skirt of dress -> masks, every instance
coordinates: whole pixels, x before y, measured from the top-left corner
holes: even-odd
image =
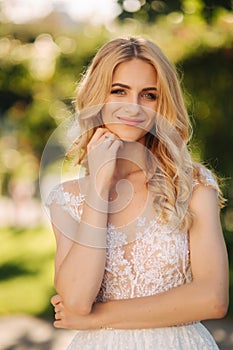
[[[197,322],[197,323],[180,326],[163,328],[149,329],[124,330],[114,329],[108,329],[85,331],[78,331],[73,340],[67,349],[68,350],[214,350],[219,349],[212,336],[208,331],[201,323]]]

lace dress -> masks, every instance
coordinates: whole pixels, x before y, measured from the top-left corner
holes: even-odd
[[[153,218],[149,219],[145,216],[138,217],[132,228],[136,234],[136,239],[128,243],[126,234],[123,229],[117,228],[112,224],[108,223],[107,236],[106,261],[105,272],[100,291],[96,300],[103,302],[110,300],[125,299],[153,295],[190,282],[192,278],[189,250],[189,236],[187,232],[179,232],[175,229],[168,229]],[[218,348],[213,338],[205,327],[199,322],[178,326],[150,329],[135,329],[131,330],[109,329],[78,331],[67,350],[177,350],[212,350]],[[79,195],[66,191],[63,185],[57,185],[50,194],[47,201],[47,206],[56,205],[73,220],[80,222],[82,213],[82,204],[85,199],[85,195]],[[217,184],[209,171],[205,170],[202,175],[207,185],[217,188]],[[194,181],[193,186],[197,185],[199,181]]]

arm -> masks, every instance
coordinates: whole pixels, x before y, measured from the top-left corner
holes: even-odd
[[[72,324],[69,324],[69,328],[82,329],[86,327],[93,328],[103,328],[107,327],[127,329],[160,327],[169,326],[200,320],[223,317],[227,311],[228,301],[228,265],[226,249],[220,225],[219,214],[216,191],[208,187],[201,185],[194,191],[190,205],[195,217],[190,232],[190,241],[191,263],[193,274],[193,282],[180,286],[163,293],[151,296],[124,300],[120,300],[103,303],[95,304],[91,313],[87,319],[81,321],[73,315]],[[62,312],[55,324],[56,327],[66,327],[66,322],[70,321],[66,317],[65,310],[62,308]]]
[[[84,315],[89,313],[100,288],[103,276],[105,265],[105,246],[108,206],[108,194],[111,183],[111,179],[114,173],[116,153],[119,146],[119,142],[114,142],[110,144],[104,140],[104,135],[106,131],[103,129],[98,129],[88,146],[90,175],[81,221],[78,228],[74,221],[70,216],[64,223],[65,213],[61,219],[61,212],[52,211],[54,225],[53,226],[56,238],[57,245],[57,249],[55,261],[55,287],[57,291],[62,297],[64,303],[68,309],[74,310],[79,314]],[[109,161],[107,165],[103,167],[102,153],[106,154],[105,160],[109,155]],[[72,242],[68,237],[70,236],[69,231],[75,232],[75,235]],[[58,221],[61,225],[55,225]],[[62,226],[63,230],[57,229]],[[87,239],[92,238],[92,240]]]
[[[55,287],[57,291],[62,297],[67,307],[71,309],[75,309],[77,313],[84,314],[89,312],[99,290],[103,276],[105,264],[105,252],[104,245],[102,245],[103,248],[91,246],[85,241],[85,236],[91,233],[99,237],[101,241],[105,241],[107,214],[107,209],[103,212],[96,210],[85,203],[83,206],[82,220],[79,225],[76,225],[76,236],[74,241],[67,237],[69,234],[67,229],[63,234],[54,224],[53,227],[57,244],[57,248],[55,260]],[[96,198],[97,207],[101,206],[103,211],[107,206],[107,200],[104,204],[99,197],[99,204]],[[87,198],[92,198],[95,194],[92,185],[87,194]],[[73,219],[63,215],[62,219],[65,220],[65,226],[70,226],[70,221]],[[56,217],[52,219],[56,224]],[[61,214],[58,211],[57,215]]]

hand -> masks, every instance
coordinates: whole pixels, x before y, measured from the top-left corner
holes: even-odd
[[[55,313],[55,318],[54,327],[56,328],[60,328],[76,330],[86,330],[95,329],[93,319],[91,314],[85,315],[79,315],[76,313],[72,312],[66,308],[60,295],[56,294],[58,295],[54,295],[51,299],[51,302],[54,307]]]
[[[97,190],[100,189],[100,190],[104,187],[110,188],[112,183],[116,165],[117,153],[119,149],[123,144],[115,134],[111,133],[108,129],[104,128],[98,128],[92,138],[87,147],[88,155],[88,160],[90,177],[94,180]]]

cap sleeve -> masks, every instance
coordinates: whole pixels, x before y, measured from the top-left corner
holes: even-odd
[[[82,194],[77,194],[77,190],[76,186],[72,186],[69,182],[55,186],[49,194],[45,203],[46,206],[49,211],[50,221],[53,226],[57,230],[62,234],[68,238],[74,241],[78,241],[79,228],[83,209],[83,203],[86,197]]]
[[[79,222],[81,221],[82,211],[82,207],[85,197],[85,195],[81,194],[75,194],[65,190],[64,188],[64,184],[59,184],[53,188],[48,197],[45,204],[49,209],[51,215],[51,212],[54,206],[59,206],[62,210],[67,212],[73,219]]]
[[[203,166],[199,166],[197,170],[197,174],[196,175],[193,179],[193,188],[197,187],[199,185],[209,186],[219,192],[219,187],[216,179],[210,170]]]
[[[77,187],[73,186],[69,183],[64,183],[53,188],[48,197],[46,201],[46,207],[49,209],[50,219],[54,229],[65,236],[69,239],[75,242],[85,245],[93,247],[98,247],[102,248],[106,246],[106,230],[107,229],[103,228],[103,235],[96,235],[96,227],[82,221],[82,225],[85,229],[80,231],[80,226],[85,198],[86,196],[82,194],[77,194]],[[98,232],[102,229],[98,228]]]

